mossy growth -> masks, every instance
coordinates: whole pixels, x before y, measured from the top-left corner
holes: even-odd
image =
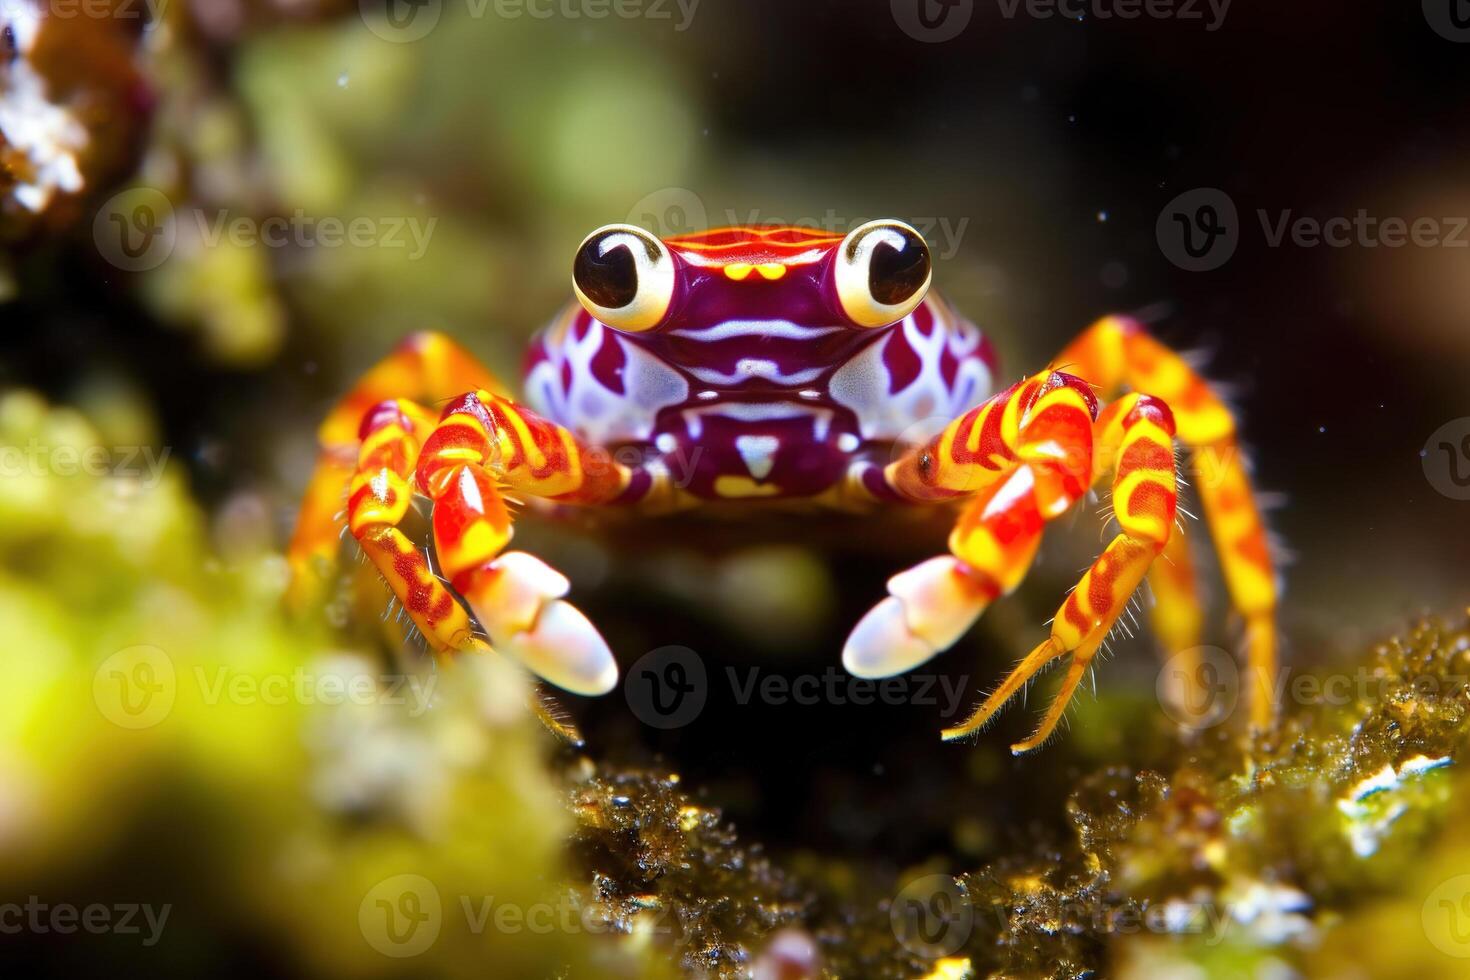
[[[1221,728],[1180,739],[1164,765],[1140,771],[1114,766],[1081,775],[1058,822],[1038,820],[1029,847],[995,854],[978,868],[925,866],[886,876],[878,857],[769,856],[686,792],[675,775],[599,770],[584,762],[570,774],[576,860],[584,872],[583,893],[616,932],[650,941],[695,976],[1044,977],[1198,975],[1248,977],[1280,969],[1323,975],[1394,976],[1396,964],[1411,964],[1413,976],[1459,976],[1470,952],[1470,924],[1440,919],[1470,905],[1470,838],[1450,819],[1470,806],[1470,781],[1456,773],[1470,740],[1470,626],[1426,619],[1371,651],[1361,665],[1282,690],[1278,729],[1255,737]],[[773,936],[795,927],[811,937],[817,954],[804,964],[763,955]],[[1378,938],[1376,947],[1364,949],[1364,929]]]

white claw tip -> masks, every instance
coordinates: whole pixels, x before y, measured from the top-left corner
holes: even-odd
[[[518,632],[507,637],[491,637],[498,649],[516,658],[530,670],[547,681],[571,693],[587,696],[598,696],[610,692],[617,686],[619,675],[618,666],[605,640],[584,614],[569,603],[558,599],[545,604],[531,630]]]
[[[854,628],[843,650],[842,661],[845,669],[853,675],[862,678],[882,678],[902,673],[927,661],[938,652],[933,646],[910,631],[906,623],[903,605],[899,599],[889,596],[876,605]]]
[[[946,555],[931,559],[892,577],[888,584],[890,594],[902,602],[906,624],[910,632],[924,639],[937,650],[949,649],[972,626],[988,602],[988,597],[956,557]]]

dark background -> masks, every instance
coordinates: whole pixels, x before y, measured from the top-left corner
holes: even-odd
[[[1431,432],[1470,413],[1470,248],[1269,247],[1256,211],[1324,219],[1355,215],[1448,218],[1470,215],[1470,47],[1437,35],[1416,3],[1282,5],[1235,0],[1217,31],[1201,20],[1003,17],[995,0],[977,0],[973,20],[956,40],[921,44],[898,27],[887,0],[703,0],[686,32],[668,22],[460,19],[450,15],[410,58],[394,50],[384,104],[330,102],[338,72],[351,73],[349,93],[370,85],[372,46],[334,41],[328,27],[317,48],[278,43],[268,32],[217,45],[200,85],[226,87],[278,73],[314,79],[302,100],[347,151],[356,188],[392,186],[445,220],[432,251],[432,275],[355,269],[346,279],[300,256],[270,255],[282,328],[277,338],[246,356],[224,355],[186,322],[163,322],[144,281],[99,262],[85,230],[23,258],[21,298],[6,307],[0,362],[7,381],[70,397],[102,375],[134,390],[157,414],[159,440],[189,465],[196,492],[214,508],[247,495],[266,502],[283,543],[320,415],[362,370],[411,328],[437,327],[457,336],[513,377],[523,340],[555,310],[567,293],[567,271],[580,236],[600,224],[623,219],[639,198],[675,186],[697,197],[714,225],[758,213],[763,219],[820,217],[831,209],[849,224],[878,214],[967,222],[957,254],[936,264],[936,285],[994,337],[1006,380],[1036,370],[1080,329],[1106,311],[1143,311],[1164,341],[1208,354],[1207,374],[1230,390],[1254,453],[1258,486],[1282,497],[1271,523],[1292,556],[1281,613],[1288,664],[1334,660],[1423,610],[1452,610],[1466,601],[1470,505],[1436,493],[1421,469],[1420,451]],[[1048,792],[1046,765],[1012,763],[1003,747],[1026,729],[1038,703],[1012,712],[973,749],[939,745],[937,709],[735,706],[719,690],[696,723],[670,734],[639,727],[619,697],[572,707],[611,757],[661,756],[708,786],[713,800],[749,826],[798,847],[844,841],[888,841],[898,853],[922,854],[936,831],[922,820],[902,826],[874,801],[954,813],[953,758],[964,751],[974,772],[1010,773],[1019,794]],[[557,529],[526,527],[525,544],[540,543],[573,571],[579,601],[606,630],[625,668],[647,649],[673,643],[694,647],[715,677],[731,664],[793,674],[834,666],[848,626],[882,593],[882,580],[916,558],[941,548],[943,527],[921,531],[880,518],[830,534],[803,525],[754,523],[749,536],[803,551],[815,540],[827,600],[789,630],[741,621],[666,584],[648,587],[671,536],[668,528],[620,532],[610,545],[579,544]],[[1065,589],[1098,545],[1094,519],[1084,512],[1070,535],[1060,528],[1035,575],[937,668],[969,676],[966,704],[1039,636]],[[1239,248],[1222,268],[1189,273],[1168,261],[1154,233],[1161,209],[1176,195],[1200,187],[1221,188],[1240,210]],[[1124,641],[1099,673],[1099,693],[1150,697],[1156,661],[1146,641]],[[572,123],[538,143],[539,112],[631,91],[618,116],[590,113],[581,145]],[[698,528],[673,547],[678,561],[715,562],[732,551],[728,535]],[[1121,753],[1121,740],[1150,734],[1076,731],[1104,710],[1086,708],[1071,737],[1103,757]],[[250,97],[246,130],[268,144],[276,89]],[[555,184],[541,154],[572,139],[576,187]],[[265,211],[290,212],[292,160],[277,160]],[[644,99],[676,107],[677,132]],[[1220,623],[1210,639],[1233,648],[1236,634]],[[838,825],[833,813],[864,814],[862,826]]]

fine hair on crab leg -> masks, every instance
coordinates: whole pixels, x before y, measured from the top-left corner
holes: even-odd
[[[949,539],[950,554],[929,560],[889,580],[889,596],[868,613],[851,634],[843,654],[844,666],[857,676],[881,677],[908,670],[952,645],[971,626],[991,600],[1018,587],[1032,564],[1045,523],[1061,516],[1086,493],[1091,482],[1095,401],[1080,380],[1055,372],[1043,372],[986,401],[947,426],[937,437],[886,468],[885,480],[909,500],[937,500],[972,494]]]
[[[522,552],[500,553],[513,536],[511,516],[504,499],[502,485],[521,494],[577,503],[607,502],[620,496],[631,480],[631,472],[610,460],[598,460],[571,432],[487,391],[476,391],[456,400],[425,443],[415,478],[433,503],[432,520],[436,550],[444,572],[486,629],[494,647],[515,657],[538,675],[565,690],[588,695],[604,694],[616,685],[619,669],[603,637],[581,612],[563,598],[571,588],[567,579],[539,559]]]
[[[1184,358],[1151,336],[1140,321],[1116,315],[1098,320],[1071,343],[1054,362],[1060,369],[1075,373],[1098,387],[1105,398],[1125,388],[1163,398],[1174,412],[1180,442],[1191,451],[1191,477],[1201,502],[1203,522],[1209,527],[1233,607],[1245,621],[1252,726],[1268,729],[1274,716],[1272,697],[1277,669],[1276,604],[1280,590],[1269,540],[1230,408]],[[1155,621],[1163,625],[1159,636],[1168,638],[1176,626],[1182,639],[1191,614],[1172,601],[1182,596],[1182,590],[1161,589],[1155,579]],[[1181,552],[1167,552],[1179,567]]]
[[[946,739],[960,738],[979,730],[1025,683],[1050,661],[1071,654],[1071,662],[1060,688],[1033,735],[1011,747],[1016,755],[1040,748],[1054,731],[1093,657],[1126,608],[1132,595],[1174,531],[1177,503],[1177,478],[1173,444],[1174,422],[1168,406],[1154,397],[1132,394],[1103,410],[1095,425],[1099,459],[1107,461],[1114,472],[1112,502],[1121,530],[1063,603],[1053,621],[1051,635],[1026,658],[967,721],[942,733]]]
[[[412,620],[435,650],[464,650],[479,646],[468,614],[431,568],[426,553],[407,538],[399,527],[409,511],[414,491],[412,482],[423,436],[431,424],[424,409],[398,398],[373,406],[364,422],[357,471],[349,486],[347,519],[349,529]]]
[[[420,332],[407,337],[395,350],[369,370],[335,406],[318,430],[319,457],[308,485],[287,552],[290,581],[286,596],[288,605],[299,612],[322,599],[339,551],[337,542],[345,526],[343,495],[357,468],[358,447],[363,435],[362,429],[372,407],[400,397],[422,405],[435,405],[464,391],[482,388],[500,391],[502,386],[488,369],[452,339],[437,332]]]

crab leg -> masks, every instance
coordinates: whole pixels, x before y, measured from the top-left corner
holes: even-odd
[[[1121,530],[1058,610],[1049,638],[1032,651],[967,721],[942,733],[947,740],[977,732],[1034,675],[1051,660],[1070,654],[1072,659],[1063,683],[1033,735],[1011,747],[1016,755],[1039,748],[1053,732],[1087,667],[1151,565],[1171,537],[1177,505],[1177,485],[1173,447],[1174,423],[1169,408],[1159,399],[1132,393],[1107,408],[1096,421],[1098,456],[1114,470],[1113,509]]]
[[[973,493],[949,540],[951,554],[929,560],[889,580],[890,596],[872,609],[854,629],[842,653],[845,667],[859,677],[884,677],[910,669],[952,645],[972,625],[992,599],[1017,587],[1031,566],[1045,523],[1065,513],[1092,483],[1094,401],[1088,388],[1077,379],[1057,372],[1043,372],[994,397],[954,421],[934,439],[887,467],[884,478],[895,491],[910,500],[933,500]]]
[[[523,551],[499,554],[512,538],[512,522],[500,488],[504,486],[530,495],[580,503],[604,502],[620,496],[633,478],[628,468],[599,456],[564,428],[486,391],[476,391],[461,398],[447,412],[424,444],[415,475],[420,488],[432,499],[435,546],[443,571],[486,629],[495,648],[512,655],[549,682],[578,694],[603,694],[617,685],[618,667],[605,641],[583,614],[563,598],[571,587],[565,576]]]
[[[405,611],[436,650],[462,650],[481,645],[474,635],[468,614],[433,571],[425,554],[408,539],[398,527],[410,509],[413,491],[411,482],[424,435],[432,429],[433,419],[421,408],[403,399],[387,400],[370,409],[362,425],[363,436],[356,473],[349,486],[347,516],[349,530],[402,604]]]
[[[1185,360],[1149,335],[1139,322],[1122,317],[1107,317],[1090,326],[1054,362],[1099,386],[1106,398],[1125,387],[1164,399],[1174,411],[1180,441],[1192,451],[1192,472],[1233,604],[1245,621],[1252,723],[1258,728],[1269,727],[1273,714],[1271,693],[1277,668],[1275,610],[1278,588],[1266,531],[1250,482],[1245,457],[1236,440],[1236,423],[1229,409]],[[1159,588],[1162,574],[1153,581],[1158,599],[1156,622],[1162,622],[1161,637],[1187,637],[1185,627],[1196,614],[1183,607],[1183,589]],[[1170,552],[1179,567],[1178,554]]]
[[[357,471],[358,446],[365,417],[374,406],[399,397],[430,405],[468,390],[487,386],[499,389],[492,373],[463,348],[442,333],[424,332],[412,335],[373,368],[336,405],[317,433],[320,451],[287,553],[291,576],[287,596],[288,605],[300,611],[321,598],[328,575],[324,572],[334,564],[343,527],[343,491]]]

